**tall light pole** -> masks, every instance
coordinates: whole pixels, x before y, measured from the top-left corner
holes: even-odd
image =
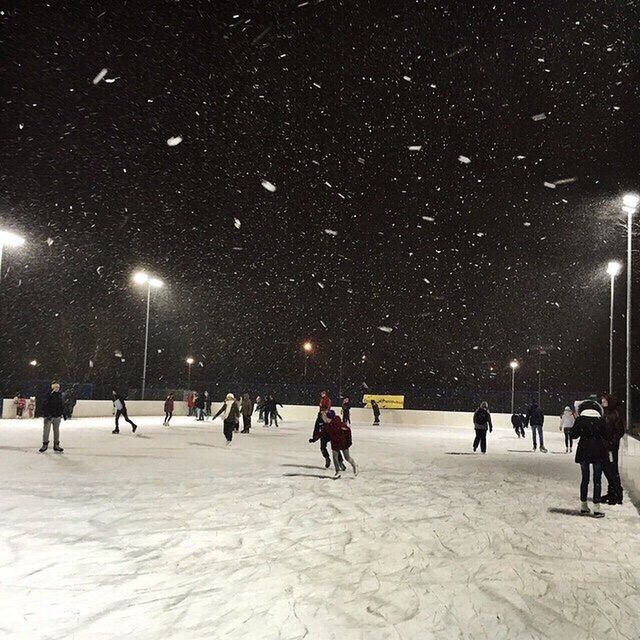
[[[610,276],[610,317],[609,340],[609,385],[608,387],[609,393],[613,393],[613,354],[614,308],[614,297],[615,277],[620,273],[622,266],[618,261],[609,261],[607,267],[607,272]]]
[[[304,377],[306,380],[307,374],[308,360],[310,355],[313,350],[313,345],[309,340],[303,344],[303,351],[305,352],[304,371]]]
[[[630,430],[632,426],[631,421],[632,417],[631,408],[631,312],[632,308],[631,304],[632,294],[632,223],[633,215],[636,211],[640,200],[639,196],[635,194],[626,194],[623,198],[623,211],[627,213],[627,287],[626,334],[626,428]]]
[[[151,289],[154,288],[159,288],[163,286],[163,282],[157,278],[149,276],[146,272],[136,272],[133,277],[135,283],[139,285],[147,285],[147,298],[146,313],[145,336],[145,341],[143,367],[141,395],[141,399],[144,400],[146,383],[147,356],[148,346],[150,309]]]
[[[190,388],[191,384],[191,369],[194,362],[194,359],[191,357],[186,357],[186,362],[188,366],[188,385]]]
[[[510,363],[510,367],[512,371],[511,397],[511,410],[512,416],[515,412],[515,374],[516,370],[519,366],[518,360],[512,360]]]
[[[10,247],[17,247],[21,246],[25,244],[25,239],[18,235],[4,230],[0,230],[0,283],[2,279],[2,266],[3,250],[5,246]]]

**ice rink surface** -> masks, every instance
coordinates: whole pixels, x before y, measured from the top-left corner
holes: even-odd
[[[250,435],[235,434],[233,445],[226,448],[220,423],[196,423],[190,418],[176,418],[171,428],[160,427],[161,419],[139,418],[139,433],[133,436],[126,424],[119,436],[111,435],[111,419],[75,419],[62,425],[64,454],[38,454],[41,421],[0,421],[0,486],[2,503],[0,541],[0,637],[22,639],[106,639],[359,640],[454,638],[638,639],[640,627],[640,519],[632,504],[609,508],[603,521],[577,515],[579,468],[565,452],[558,427],[545,429],[549,454],[531,453],[530,441],[518,440],[511,431],[493,430],[488,455],[470,455],[473,430],[354,426],[353,455],[362,470],[356,479],[349,468],[338,481],[324,467],[318,444],[307,443],[313,425],[285,422],[279,429],[255,427]]]

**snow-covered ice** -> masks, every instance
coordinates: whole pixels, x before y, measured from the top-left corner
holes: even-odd
[[[605,520],[577,517],[579,472],[555,427],[544,430],[550,453],[530,453],[530,440],[518,440],[510,430],[493,430],[487,456],[470,454],[473,430],[355,425],[353,455],[362,469],[357,479],[348,471],[336,482],[324,467],[318,444],[307,443],[313,425],[285,421],[279,429],[254,426],[251,435],[236,434],[231,448],[225,446],[220,425],[174,417],[172,428],[161,428],[162,418],[140,418],[138,434],[111,435],[111,419],[75,419],[62,425],[64,454],[39,454],[40,421],[0,421],[0,484],[2,503],[0,542],[0,625],[2,638],[96,640],[131,637],[140,640],[189,639],[323,639],[358,640],[453,638],[563,638],[636,638],[640,622],[640,555],[638,545],[638,515],[630,504],[608,509]]]

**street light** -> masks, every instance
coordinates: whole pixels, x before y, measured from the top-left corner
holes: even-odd
[[[159,288],[163,286],[163,282],[157,278],[149,276],[147,273],[140,271],[134,274],[133,277],[134,282],[139,285],[147,284],[146,326],[145,324],[145,341],[144,354],[141,399],[144,400],[146,381],[147,355],[148,346],[149,324],[150,310],[151,288]]]
[[[631,429],[631,319],[632,277],[632,218],[637,209],[640,199],[637,194],[625,194],[623,197],[623,211],[627,213],[627,288],[626,335],[626,421],[627,429]]]
[[[511,413],[514,414],[515,412],[515,372],[519,365],[518,360],[513,360],[509,363],[512,371],[511,400]]]
[[[186,358],[186,362],[188,365],[188,385],[190,388],[191,378],[191,368],[194,362],[194,360],[191,356]]]
[[[303,345],[302,347],[305,353],[304,372],[304,378],[306,379],[307,375],[307,371],[308,361],[310,355],[313,350],[313,345],[310,341],[306,341]]]
[[[609,343],[609,393],[613,393],[613,334],[614,300],[614,287],[615,277],[621,272],[622,266],[618,261],[609,261],[607,267],[607,272],[610,276],[610,320]]]
[[[3,249],[5,246],[10,247],[19,247],[25,244],[25,239],[18,235],[8,231],[0,230],[0,282],[2,277],[2,265]]]
[[[38,364],[37,360],[34,359],[29,362],[29,365],[34,366],[34,367],[38,365]]]

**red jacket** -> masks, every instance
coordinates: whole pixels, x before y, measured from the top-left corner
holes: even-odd
[[[322,436],[329,438],[332,451],[341,451],[351,447],[351,429],[347,426],[337,416],[328,423],[325,423],[320,433],[317,433],[312,440],[317,440]]]
[[[331,405],[331,400],[328,395],[326,395],[320,399],[319,410],[321,412],[325,412],[331,409],[332,403]]]
[[[164,411],[166,412],[173,413],[174,409],[174,398],[169,398],[169,397],[165,400],[164,407]]]

